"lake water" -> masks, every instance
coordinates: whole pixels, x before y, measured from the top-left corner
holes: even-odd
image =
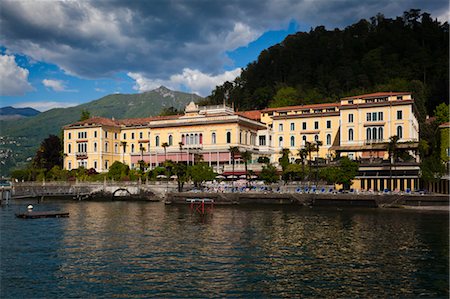
[[[449,297],[449,212],[432,212],[397,209],[316,208],[269,206],[245,207],[216,207],[211,215],[204,217],[192,214],[187,206],[166,206],[160,203],[132,202],[47,202],[35,205],[35,210],[60,210],[70,212],[70,218],[28,219],[16,219],[13,213],[24,211],[28,202],[20,201],[1,208],[1,271],[0,298],[65,298],[206,297]]]

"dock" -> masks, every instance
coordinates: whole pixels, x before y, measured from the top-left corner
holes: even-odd
[[[49,211],[27,211],[27,212],[16,214],[16,217],[21,218],[27,219],[44,218],[62,218],[69,217],[69,212]]]

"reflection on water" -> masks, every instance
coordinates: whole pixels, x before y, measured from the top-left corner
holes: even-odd
[[[23,208],[24,204],[1,207],[1,298],[47,297],[207,297],[299,297],[393,297],[448,297],[449,271],[448,243],[449,239],[448,214],[399,210],[365,209],[327,209],[292,207],[216,207],[213,213],[205,218],[193,215],[186,206],[165,206],[159,203],[93,202],[51,202],[38,205],[35,210],[60,209],[70,212],[70,218],[25,220],[14,218],[14,213]]]

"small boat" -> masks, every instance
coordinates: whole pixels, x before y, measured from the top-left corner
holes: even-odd
[[[18,218],[30,219],[39,218],[58,218],[69,217],[69,212],[51,211],[28,211],[23,213],[15,214]]]

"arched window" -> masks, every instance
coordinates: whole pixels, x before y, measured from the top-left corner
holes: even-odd
[[[105,152],[108,152],[108,142],[105,142]]]
[[[116,142],[114,145],[114,151],[117,155],[118,151],[118,145]]]
[[[283,147],[283,137],[280,136],[279,139],[279,147]]]
[[[319,140],[319,136],[317,135],[315,135],[314,138],[315,141],[318,141]]]
[[[306,143],[307,138],[306,135],[303,135],[302,138],[302,145],[305,145]]]
[[[68,153],[71,153],[71,144],[68,144]]]
[[[349,141],[353,141],[354,139],[354,135],[353,130],[351,127],[348,131],[348,139]]]
[[[199,144],[202,144],[203,140],[203,137],[201,132],[199,135]]]
[[[159,136],[155,136],[155,146],[158,147],[160,142]]]
[[[326,143],[327,145],[331,145],[331,134],[327,134],[326,139]]]
[[[211,142],[212,144],[216,144],[216,133],[212,133],[211,138],[212,141]]]
[[[372,138],[371,132],[371,128],[367,128],[366,131],[366,138],[367,140],[371,140]]]
[[[377,128],[373,127],[375,128],[372,128],[372,138],[373,140],[377,140]]]
[[[182,134],[182,143],[185,144],[186,144],[186,138],[184,134]]]
[[[97,152],[97,144],[95,141],[93,145],[94,149],[94,152]]]
[[[403,129],[402,131],[402,126],[398,126],[397,129],[397,136],[400,140],[401,139],[403,138],[402,134],[403,135],[402,133]]]
[[[171,146],[173,145],[173,136],[171,135],[169,135],[168,140],[168,145]]]
[[[291,147],[295,147],[295,138],[296,137],[292,136],[290,138],[290,145]]]
[[[231,143],[231,132],[227,132],[226,135],[226,139],[227,143]]]
[[[133,143],[131,146],[131,153],[134,153],[135,149],[135,145]]]
[[[378,138],[379,140],[383,140],[383,127],[379,127],[378,132]]]

